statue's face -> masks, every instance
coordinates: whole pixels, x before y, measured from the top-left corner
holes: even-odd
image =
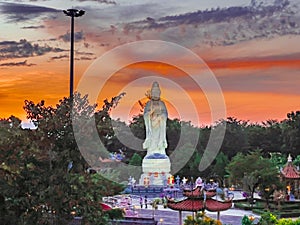
[[[151,93],[151,99],[154,100],[159,100],[160,98],[160,91],[153,90]]]

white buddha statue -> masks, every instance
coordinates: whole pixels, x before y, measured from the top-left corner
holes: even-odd
[[[167,110],[164,102],[160,100],[160,95],[161,91],[157,82],[154,82],[151,89],[150,100],[146,104],[144,111],[144,119],[146,130],[146,138],[143,144],[143,148],[147,150],[147,153],[142,162],[142,170],[143,172],[139,180],[139,185],[158,185],[162,186],[166,184],[167,178],[171,176],[170,172],[171,170],[171,165],[169,157],[166,154],[165,149],[167,148],[166,131],[166,124],[168,116]]]
[[[146,138],[143,144],[143,149],[147,149],[147,153],[146,158],[167,158],[165,150],[167,148],[166,131],[166,123],[168,116],[167,109],[163,101],[160,100],[160,95],[161,93],[158,82],[154,82],[152,86],[151,93],[151,99],[147,103],[144,110],[144,118],[146,130]]]

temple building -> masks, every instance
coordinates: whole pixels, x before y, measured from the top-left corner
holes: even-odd
[[[292,196],[299,199],[300,197],[300,174],[299,169],[295,166],[294,166],[292,162],[292,158],[290,154],[289,153],[287,164],[286,162],[285,166],[281,169],[280,174],[281,181],[285,183],[286,189],[286,193],[288,197],[287,201],[288,200],[292,200]]]

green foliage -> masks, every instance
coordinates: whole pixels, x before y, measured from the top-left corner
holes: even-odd
[[[300,111],[295,111],[297,112],[291,112],[287,114],[287,119],[283,121],[282,126],[282,134],[284,150],[287,155],[290,153],[291,155],[295,157],[298,155],[300,147]]]
[[[124,210],[123,210],[119,208],[114,208],[108,211],[107,212],[109,218],[112,219],[122,219],[124,216]]]
[[[182,165],[186,165],[178,172],[178,175],[182,177],[185,176],[192,176],[196,177],[199,176],[199,171],[198,169],[201,158],[200,154],[198,152],[194,152],[190,158],[186,157],[186,153],[189,152],[193,152],[194,150],[193,146],[192,146],[188,143],[184,145],[172,154],[174,155],[172,156],[176,157],[177,160],[173,162],[173,165],[176,167],[182,167]]]
[[[286,164],[287,160],[287,156],[282,154],[279,152],[273,152],[275,153],[270,153],[271,157],[270,159],[273,164],[279,169],[283,167]]]
[[[250,219],[247,215],[243,215],[245,216],[242,218],[241,224],[244,225],[253,225],[254,224],[252,220],[250,220]]]
[[[293,164],[300,167],[300,155],[296,155],[298,156],[293,160]]]
[[[245,128],[247,124],[247,122],[239,120],[233,117],[229,117],[225,120],[223,120],[218,124],[215,126],[224,126],[225,123],[226,125],[226,130],[224,139],[221,147],[221,151],[230,159],[234,156],[239,152],[246,150],[248,149],[247,137]]]
[[[265,129],[264,136],[263,135],[264,140],[263,144],[259,147],[262,148],[264,153],[276,152],[280,151],[283,142],[282,137],[282,132],[279,121],[273,120],[267,120],[267,121],[263,123],[263,125]]]
[[[276,225],[298,225],[300,224],[300,220],[299,218],[295,220],[290,219],[286,219],[282,218],[284,219],[280,219]]]
[[[299,225],[299,223],[297,223],[291,219],[290,218],[288,219],[283,219],[277,220],[279,221],[275,224],[278,225]]]
[[[136,153],[135,152],[129,162],[130,165],[139,166],[143,165],[142,164],[142,157],[138,154]]]
[[[277,217],[273,214],[269,212],[265,212],[265,213],[261,215],[261,217],[259,221],[259,224],[264,225],[273,225],[277,224]]]
[[[270,196],[273,192],[280,184],[278,176],[279,171],[273,163],[268,158],[264,158],[260,150],[255,151],[250,153],[246,155],[241,154],[237,154],[232,160],[226,168],[230,175],[231,181],[235,182],[239,182],[243,181],[243,187],[244,191],[249,192],[252,199],[253,198],[253,194],[256,188],[259,188],[264,199],[268,200]]]
[[[160,198],[157,198],[153,199],[153,200],[151,204],[153,209],[158,209],[158,205],[161,203],[161,199]]]
[[[133,118],[129,126],[131,131],[134,135],[136,137],[142,139],[140,140],[144,140],[146,135],[145,130],[145,126],[144,121],[143,114],[139,114],[139,115],[133,117]]]
[[[195,213],[197,214],[193,217],[192,215],[187,216],[184,221],[184,225],[222,225],[222,223],[218,220],[216,220],[207,216],[204,212],[198,212],[200,213]]]
[[[229,160],[227,156],[222,152],[220,152],[217,156],[215,160],[216,161],[214,166],[213,168],[213,172],[220,177],[224,177],[226,175],[226,171],[223,169],[229,164]]]
[[[269,212],[264,212],[266,213],[262,214],[260,219],[259,222],[260,225],[299,225],[300,223],[300,219],[293,220],[290,218],[283,218],[279,219],[273,214]]]
[[[0,156],[0,208],[1,224],[9,225],[44,224],[67,224],[72,219],[74,215],[83,217],[83,224],[106,224],[110,216],[105,212],[103,212],[99,203],[103,195],[110,195],[118,193],[123,190],[123,186],[112,182],[104,178],[99,174],[90,174],[86,172],[87,164],[78,149],[73,134],[72,125],[70,115],[72,103],[76,110],[72,112],[81,114],[88,119],[93,115],[95,107],[88,104],[86,97],[82,97],[78,94],[74,94],[75,103],[66,98],[62,99],[56,107],[45,106],[43,101],[36,104],[30,101],[25,101],[25,110],[29,118],[37,125],[37,129],[33,130],[22,130],[20,124],[20,120],[13,117],[0,121],[0,131],[4,138],[0,140],[1,147]],[[72,161],[72,166],[68,167]]]
[[[167,135],[166,133],[168,143],[167,154],[171,154],[178,145],[179,144],[178,142],[180,138],[181,132],[181,122],[177,119],[172,119],[174,120],[168,119],[167,122],[167,130],[166,128]]]

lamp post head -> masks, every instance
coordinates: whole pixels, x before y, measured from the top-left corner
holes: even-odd
[[[63,11],[66,16],[75,17],[79,17],[84,15],[85,13],[85,11],[84,10],[72,9],[66,9],[68,10],[63,10]]]

